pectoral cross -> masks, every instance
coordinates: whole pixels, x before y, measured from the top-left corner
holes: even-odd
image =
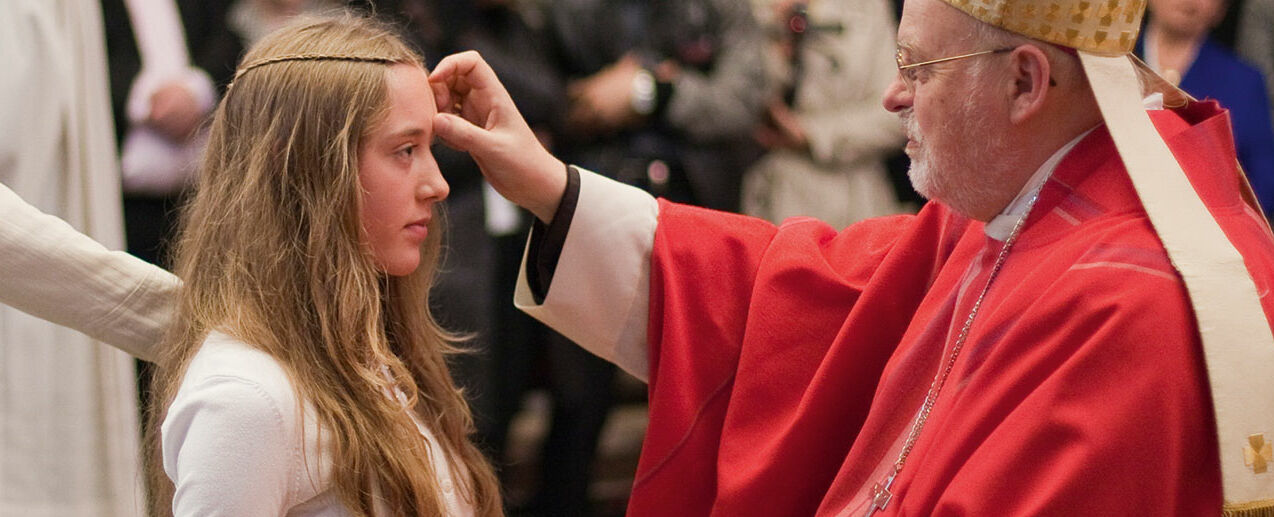
[[[870,504],[864,517],[869,517],[878,510],[884,510],[890,501],[893,495],[889,490],[897,474],[896,469],[887,477],[873,486],[872,491],[873,496]]]

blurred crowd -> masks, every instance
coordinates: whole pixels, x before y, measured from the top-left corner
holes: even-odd
[[[164,267],[177,209],[197,169],[204,123],[233,77],[239,55],[257,39],[298,14],[353,6],[396,21],[432,64],[447,54],[477,49],[498,73],[541,141],[563,160],[626,182],[668,199],[780,221],[809,215],[841,228],[864,218],[916,210],[920,202],[906,181],[905,136],[896,118],[880,107],[880,98],[896,76],[894,33],[901,0],[367,0],[99,0],[111,105],[119,170],[119,183],[127,251]],[[511,514],[564,516],[594,515],[588,492],[600,437],[613,405],[641,398],[615,394],[621,372],[515,310],[510,302],[531,217],[493,194],[469,156],[440,147],[435,152],[452,190],[447,203],[447,254],[433,304],[446,327],[468,334],[473,353],[454,358],[454,375],[466,388],[477,424],[477,440],[504,474],[509,472],[510,428],[529,391],[547,394],[548,424],[530,488],[508,502]],[[1215,98],[1230,109],[1240,160],[1264,208],[1274,208],[1274,131],[1269,95],[1274,79],[1274,0],[1152,0],[1140,56],[1196,97]],[[113,401],[71,409],[59,401],[21,405],[3,402],[17,393],[41,393],[39,376],[14,375],[24,358],[5,353],[4,397],[0,397],[5,465],[0,485],[0,515],[110,515],[116,506],[100,488],[44,490],[38,477],[10,471],[10,458],[38,455],[52,473],[80,471],[132,480],[133,471],[91,450],[57,447],[37,451],[23,435],[78,422],[90,436],[101,430],[88,425],[107,411],[134,411],[133,392],[119,377],[84,373],[98,392],[123,393]],[[0,181],[52,213],[67,217],[65,204],[39,195],[42,179],[10,177],[0,168]],[[0,340],[38,339],[11,329],[43,324],[0,313]],[[141,397],[146,394],[145,363],[139,364]],[[86,347],[58,354],[88,353]]]

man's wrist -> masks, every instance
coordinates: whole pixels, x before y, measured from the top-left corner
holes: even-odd
[[[548,291],[563,249],[579,199],[580,185],[580,177],[578,169],[567,166],[566,187],[550,225],[537,220],[533,222],[527,257],[526,277],[536,303],[542,303]]]
[[[546,183],[543,191],[553,193],[534,206],[526,206],[538,219],[546,224],[551,224],[558,210],[567,187],[569,172],[569,166],[559,160],[553,159],[557,163],[553,168],[560,172],[556,174],[546,175]]]

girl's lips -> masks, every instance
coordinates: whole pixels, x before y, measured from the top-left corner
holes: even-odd
[[[427,220],[416,221],[405,226],[405,229],[409,235],[422,241],[428,236],[428,230],[427,226],[428,222]]]

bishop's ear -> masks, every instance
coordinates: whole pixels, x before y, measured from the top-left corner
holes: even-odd
[[[1049,94],[1050,85],[1055,84],[1051,77],[1050,63],[1045,53],[1035,45],[1025,44],[1014,49],[1009,56],[1013,83],[1011,95],[1010,120],[1016,124],[1028,120],[1042,109]]]

